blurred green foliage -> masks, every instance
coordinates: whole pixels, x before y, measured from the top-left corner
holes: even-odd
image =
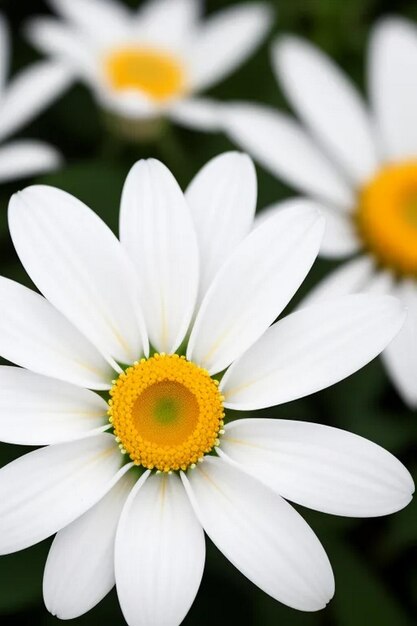
[[[327,609],[317,614],[298,613],[272,600],[247,581],[213,546],[209,544],[206,570],[200,592],[184,624],[188,626],[229,625],[260,626],[411,626],[417,623],[417,508],[414,502],[406,511],[378,520],[354,520],[333,517],[302,510],[328,551],[336,575],[336,596]],[[171,128],[166,143],[142,146],[124,145],[108,133],[91,97],[85,88],[78,84],[23,132],[21,136],[42,138],[58,146],[66,156],[67,164],[61,171],[39,178],[35,181],[58,186],[74,194],[91,206],[117,233],[118,207],[123,181],[129,168],[138,158],[151,155],[163,159],[184,186],[209,158],[232,147],[226,137]],[[296,418],[331,424],[368,437],[392,451],[417,475],[417,438],[416,415],[406,409],[390,384],[380,362],[375,361],[362,371],[332,388],[300,401],[258,413],[265,416]],[[417,3],[407,0],[289,0],[272,1],[277,17],[270,38],[282,32],[292,32],[307,37],[331,54],[360,85],[364,86],[366,41],[371,24],[381,16],[394,12],[417,20]],[[41,595],[42,570],[49,542],[45,542],[26,551],[0,559],[0,618],[2,626],[21,624],[49,626],[58,622],[44,610]],[[266,43],[248,63],[210,94],[222,99],[252,99],[287,108],[273,78]],[[22,38],[22,24],[31,15],[49,11],[42,1],[21,2],[1,0],[0,7],[12,24],[14,35],[13,72],[38,57]],[[4,185],[0,191],[0,261],[2,274],[29,284],[15,254],[8,234],[6,210],[9,196],[28,182]],[[124,624],[114,592],[89,614],[69,624],[84,626],[99,624],[116,626]],[[291,195],[292,191],[259,168],[259,207]],[[302,288],[303,294],[334,266],[330,262],[318,261]],[[0,445],[0,465],[22,454],[22,448]],[[226,0],[207,0],[207,11],[211,12],[233,3]]]

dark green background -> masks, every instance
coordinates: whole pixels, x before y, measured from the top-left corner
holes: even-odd
[[[249,583],[213,546],[209,545],[206,569],[199,595],[184,623],[188,626],[228,625],[297,626],[411,626],[417,622],[417,507],[412,503],[406,510],[387,518],[371,520],[355,520],[333,517],[298,508],[318,534],[328,552],[336,576],[336,595],[327,609],[317,614],[304,614],[280,605]],[[77,85],[20,134],[24,137],[42,138],[59,147],[67,158],[67,165],[60,172],[35,179],[70,191],[95,209],[113,229],[117,229],[119,199],[124,178],[130,166],[141,156],[155,156],[165,161],[184,186],[209,158],[232,147],[225,137],[172,128],[163,141],[145,146],[125,145],[105,131],[102,118],[87,90]],[[271,410],[259,411],[259,415],[304,419],[338,426],[368,437],[393,452],[417,475],[417,425],[415,413],[407,410],[389,382],[377,359],[362,371],[330,389],[303,400]],[[287,30],[307,37],[327,50],[362,86],[364,75],[364,57],[370,25],[379,17],[393,12],[417,20],[417,4],[412,0],[393,2],[377,0],[281,0],[271,2],[277,13],[271,36]],[[58,623],[43,607],[41,593],[42,570],[49,543],[45,542],[26,551],[0,559],[0,624],[52,625]],[[223,99],[249,99],[267,102],[280,107],[286,106],[273,78],[269,63],[268,48],[266,43],[255,56],[231,77],[212,91],[213,96]],[[13,26],[13,72],[38,57],[23,40],[21,26],[30,15],[48,12],[42,1],[2,0],[0,6]],[[6,209],[10,194],[32,181],[2,185],[0,193],[0,261],[2,274],[29,284],[13,250],[7,230]],[[114,592],[88,615],[68,624],[111,624],[115,626],[124,624]],[[259,209],[272,201],[290,196],[292,191],[259,169]],[[335,264],[318,260],[300,293],[304,293]],[[0,445],[0,463],[4,464],[26,450],[20,447]],[[208,13],[232,3],[225,0],[207,0]]]

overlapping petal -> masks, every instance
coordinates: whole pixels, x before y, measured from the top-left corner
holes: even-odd
[[[356,517],[367,517],[385,515],[401,509],[410,502],[414,488],[413,481],[408,471],[394,456],[379,446],[363,438],[343,430],[317,424],[288,420],[264,419],[241,419],[226,425],[225,434],[222,438],[221,449],[229,457],[285,498],[304,506],[331,514]]]
[[[58,444],[33,451],[8,464],[0,470],[0,554],[6,554],[26,548],[48,537],[68,524],[81,515],[98,501],[113,485],[130,466],[121,467],[122,462],[119,449],[112,434],[101,434],[94,437],[89,437],[75,442]]]
[[[331,301],[326,301],[300,310],[284,318],[269,328],[257,342],[239,359],[232,364],[222,379],[220,387],[225,397],[225,406],[237,410],[254,410],[283,403],[311,394],[336,383],[361,368],[380,353],[400,330],[405,318],[405,311],[397,299],[389,296],[371,295],[351,295]]]
[[[115,562],[117,590],[123,613],[129,626],[148,626],[152,624],[160,626],[176,626],[182,622],[191,605],[198,590],[203,573],[205,554],[205,547],[203,531],[192,509],[180,480],[175,474],[162,476],[154,475],[149,477],[145,474],[133,489],[123,510],[117,532]]]
[[[245,154],[230,152],[215,157],[202,168],[191,182],[186,191],[186,199],[189,204],[198,239],[201,266],[199,286],[200,298],[204,295],[217,272],[226,259],[251,229],[256,208],[257,188],[256,171],[250,158]]]
[[[186,488],[196,512],[206,532],[213,542],[234,565],[250,580],[268,594],[291,607],[306,611],[314,611],[323,608],[334,594],[334,581],[331,567],[325,552],[316,536],[299,514],[284,500],[270,489],[223,459],[207,457],[202,465],[182,476]]]
[[[68,320],[40,295],[13,281],[0,276],[0,299],[2,303],[0,310],[0,355],[12,362],[41,374],[93,389],[108,389],[115,372],[99,353]]]
[[[326,55],[305,40],[294,37],[287,36],[278,39],[272,50],[272,58],[277,77],[294,107],[307,124],[312,132],[330,153],[340,164],[354,183],[361,183],[369,178],[377,169],[378,159],[370,117],[361,97],[353,84]]]
[[[348,209],[355,205],[354,193],[330,161],[326,159],[314,142],[298,124],[288,116],[264,105],[245,103],[234,103],[223,107],[221,115],[225,130],[229,135],[241,148],[247,151],[275,176],[282,177],[300,190],[336,207]]]
[[[147,348],[147,341],[139,305],[139,296],[133,269],[120,243],[100,218],[84,204],[66,192],[48,186],[32,186],[13,196],[9,206],[9,227],[16,250],[30,277],[52,304],[59,310],[105,355],[123,363],[133,363]]]
[[[116,531],[122,509],[128,495],[134,484],[135,476],[129,471],[115,485],[104,498],[75,521],[57,533],[50,549],[44,572],[43,591],[45,604],[49,612],[61,619],[73,619],[85,613],[92,608],[111,590],[115,583],[114,564],[114,546]]]
[[[106,416],[108,407],[106,402],[98,395],[87,389],[83,389],[67,383],[31,372],[18,367],[0,366],[0,439],[4,442],[27,445],[45,445],[77,439],[108,427]]]
[[[186,357],[205,368],[212,374],[223,370],[259,338],[285,307],[307,274],[318,252],[323,232],[323,218],[307,203],[306,205],[277,212],[251,232],[234,251],[215,277],[203,301],[190,336]]]
[[[139,161],[132,169],[127,177],[122,196],[120,219],[120,236],[122,244],[127,251],[136,268],[142,306],[151,343],[157,350],[169,353],[174,352],[181,343],[186,333],[193,313],[197,295],[199,268],[197,241],[190,212],[181,189],[168,169],[161,162],[151,159],[147,161]]]

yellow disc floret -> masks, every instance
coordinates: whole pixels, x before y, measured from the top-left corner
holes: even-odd
[[[117,49],[108,54],[104,60],[104,71],[110,86],[117,90],[137,90],[143,92],[152,99],[158,101],[163,101],[179,95],[185,91],[186,79],[183,65],[179,59],[164,51],[151,48],[130,46]]]
[[[220,443],[218,438],[222,431],[224,414],[223,399],[218,387],[218,381],[212,379],[206,370],[178,355],[156,354],[148,359],[143,359],[125,370],[115,382],[110,392],[109,417],[114,429],[114,433],[122,448],[137,465],[166,472],[174,470],[185,469],[193,465]]]
[[[376,258],[381,265],[389,268],[400,275],[406,275],[417,276],[417,161],[409,161],[384,167],[377,174],[361,191],[356,216],[356,222],[359,233],[366,247]]]

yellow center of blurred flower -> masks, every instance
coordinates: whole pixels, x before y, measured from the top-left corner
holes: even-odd
[[[185,91],[186,79],[184,67],[180,60],[168,53],[150,48],[130,46],[117,49],[108,54],[105,59],[105,72],[112,87],[117,90],[124,90],[131,89],[143,92],[154,100],[161,102],[179,95]]]
[[[365,247],[373,254],[381,265],[389,268],[401,275],[417,275],[417,161],[408,161],[398,164],[385,166],[377,174],[361,191],[356,216],[356,224]]]
[[[178,355],[155,354],[153,357],[137,362],[120,375],[110,391],[109,418],[122,451],[127,453],[135,464],[166,472],[173,470],[185,469],[192,466],[219,443],[218,438],[222,432],[224,412],[223,407],[223,397],[218,390],[218,381],[212,379],[206,370]]]

